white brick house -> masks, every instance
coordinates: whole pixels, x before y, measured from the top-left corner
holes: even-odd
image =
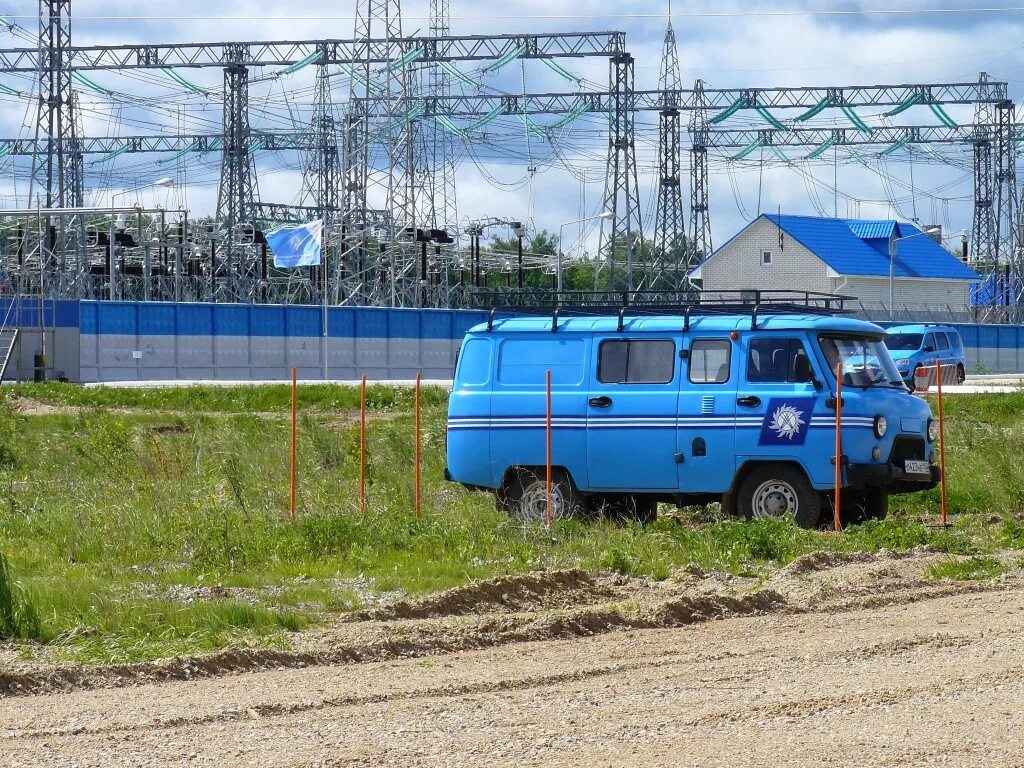
[[[726,291],[791,289],[853,296],[862,304],[865,315],[888,315],[889,294],[890,242],[896,240],[893,264],[893,301],[896,318],[928,312],[963,312],[969,303],[969,285],[982,277],[913,225],[894,221],[871,221],[765,214],[753,221],[691,272],[690,278],[707,294]]]

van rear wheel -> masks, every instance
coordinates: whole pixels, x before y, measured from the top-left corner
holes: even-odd
[[[512,515],[526,522],[542,522],[546,521],[547,505],[546,472],[520,468],[510,479],[502,496],[502,506]],[[551,507],[553,520],[584,517],[585,501],[577,489],[568,473],[563,470],[554,470],[552,474]]]
[[[957,364],[957,383],[960,385],[964,384],[966,380],[966,372],[963,364]]]
[[[738,494],[737,503],[740,514],[747,519],[769,518],[792,519],[802,528],[813,528],[817,526],[821,510],[821,496],[808,482],[801,471],[783,465],[766,465],[754,469],[742,482]]]

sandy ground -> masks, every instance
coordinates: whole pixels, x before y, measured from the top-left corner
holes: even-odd
[[[946,556],[918,552],[911,557],[809,555],[765,581],[687,572],[660,584],[567,572],[482,583],[421,601],[376,609],[305,637],[306,646],[248,671],[193,659],[194,680],[172,679],[173,664],[148,668],[150,675],[99,670],[89,675],[25,674],[19,690],[6,675],[7,696],[0,699],[0,764],[15,766],[637,766],[1024,766],[1024,580],[1015,558],[1010,574],[987,582],[933,582],[923,569]]]

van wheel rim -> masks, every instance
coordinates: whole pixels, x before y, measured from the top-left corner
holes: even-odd
[[[546,520],[547,506],[546,481],[539,481],[530,484],[524,491],[518,506],[518,516],[525,521],[532,522],[542,522]],[[552,519],[562,518],[563,500],[560,487],[557,483],[553,483],[551,493]]]
[[[752,497],[752,504],[753,518],[776,518],[792,516],[796,515],[799,503],[796,491],[789,483],[778,480],[769,480],[758,486]]]

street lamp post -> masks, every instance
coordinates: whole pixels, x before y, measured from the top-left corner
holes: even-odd
[[[598,219],[605,220],[612,218],[614,214],[609,211],[604,211],[596,215],[565,223],[560,226],[558,249],[556,256],[556,291],[560,294],[563,288],[562,271],[562,234],[564,227],[574,224],[578,224]]]
[[[109,288],[108,295],[110,300],[116,300],[116,274],[115,243],[116,238],[114,213],[115,201],[118,197],[152,187],[170,188],[175,185],[174,178],[165,177],[152,182],[112,194],[110,199],[111,207],[111,213],[108,228],[108,272]]]
[[[917,232],[911,235],[897,238],[890,238],[889,243],[889,321],[894,320],[894,265],[897,254],[897,244],[901,241],[924,235],[929,235],[941,230],[937,227],[932,227],[925,230]]]

